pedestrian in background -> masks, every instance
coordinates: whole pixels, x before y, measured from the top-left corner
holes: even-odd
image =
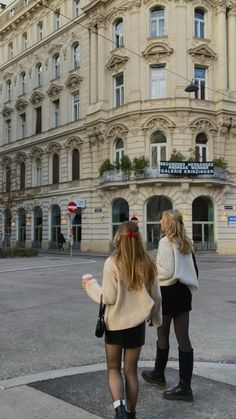
[[[86,274],[82,282],[83,287],[91,298],[99,304],[101,295],[106,306],[105,313],[106,330],[105,335],[105,344],[109,386],[115,411],[115,418],[136,418],[135,410],[138,396],[139,386],[137,372],[137,367],[142,347],[145,341],[145,319],[157,326],[161,325],[161,297],[159,284],[157,280],[157,269],[154,262],[144,248],[137,223],[132,221],[126,221],[120,225],[114,240],[116,247],[111,257],[107,259],[104,266],[102,286],[99,285],[96,279],[90,279]],[[125,386],[122,378],[121,369],[122,356],[124,360],[124,368]]]
[[[153,371],[144,370],[142,376],[147,382],[156,384],[161,387],[165,387],[166,383],[164,372],[168,360],[169,350],[169,340],[170,326],[173,318],[175,333],[179,347],[179,374],[180,380],[178,385],[171,390],[167,390],[162,394],[165,399],[176,400],[193,401],[193,396],[191,386],[191,382],[193,367],[193,351],[189,336],[189,311],[191,311],[192,296],[191,292],[198,289],[198,273],[195,266],[193,251],[193,244],[186,234],[183,222],[182,214],[176,210],[164,211],[160,222],[162,231],[165,235],[160,241],[156,260],[158,273],[158,278],[160,282],[162,298],[162,303],[163,323],[157,330],[158,339],[157,343],[155,367]]]
[[[58,250],[61,251],[61,250],[64,251],[64,245],[66,242],[66,240],[63,234],[61,233],[59,234],[58,243]]]

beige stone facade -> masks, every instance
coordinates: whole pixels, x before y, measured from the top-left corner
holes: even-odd
[[[118,224],[135,214],[139,220],[140,229],[149,249],[158,245],[160,213],[163,209],[173,207],[183,212],[187,230],[194,240],[197,249],[206,250],[216,249],[221,254],[236,254],[236,41],[236,1],[212,0],[187,1],[183,0],[103,0],[27,1],[17,0],[0,12],[0,231],[3,245],[16,245],[30,247],[55,248],[60,231],[69,239],[70,227],[67,205],[71,201],[76,201],[80,207],[73,223],[74,245],[84,250],[108,251]],[[180,152],[183,161],[214,162],[209,172],[188,174],[160,173],[160,161],[171,161]],[[127,172],[122,164],[124,154],[131,160],[144,156],[149,164],[142,172],[133,170]],[[99,176],[99,168],[106,159],[121,164]],[[186,92],[185,88],[192,79],[199,88],[196,93]],[[227,168],[219,167],[219,159],[228,162]]]

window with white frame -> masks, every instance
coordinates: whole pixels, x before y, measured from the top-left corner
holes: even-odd
[[[198,99],[202,100],[206,99],[206,68],[195,66],[194,73],[195,83],[199,88],[199,90],[195,92],[195,98]]]
[[[37,158],[35,162],[35,186],[39,186],[42,185],[42,162],[40,158]]]
[[[15,13],[15,9],[13,7],[11,10],[10,8],[9,15],[10,17],[14,17]]]
[[[80,101],[79,92],[77,92],[72,94],[72,117],[73,121],[75,121],[79,119],[79,109]]]
[[[12,84],[11,80],[7,80],[6,85],[6,100],[9,101],[12,99]]]
[[[10,120],[6,120],[5,125],[6,123],[6,142],[9,143],[11,142],[12,132],[11,120],[9,119]]]
[[[150,155],[151,167],[156,169],[159,165],[160,161],[165,161],[166,159],[166,152],[167,148],[166,139],[165,135],[160,131],[155,131],[151,136],[150,143],[151,141],[150,148]]]
[[[54,77],[56,78],[60,77],[60,57],[59,53],[58,53],[54,55],[53,59],[54,73]]]
[[[123,21],[124,20],[120,19],[116,21],[114,25],[114,38],[115,48],[118,48],[123,46]]]
[[[39,62],[36,66],[36,87],[38,87],[42,86],[42,64],[40,63]]]
[[[60,100],[58,99],[53,102],[54,110],[54,127],[58,127],[60,124]]]
[[[166,73],[165,66],[154,66],[150,67],[150,98],[153,99],[157,99],[166,97]]]
[[[196,137],[195,154],[196,152],[196,160],[200,162],[206,162],[207,160],[207,141],[208,143],[207,137],[205,133],[199,133]]]
[[[22,50],[26,50],[28,45],[28,37],[26,32],[22,34]]]
[[[39,22],[37,25],[37,40],[40,41],[43,39],[43,22]]]
[[[54,30],[58,30],[60,27],[60,9],[57,9],[54,13]]]
[[[117,107],[122,106],[124,103],[124,77],[123,72],[118,74],[113,77],[114,81],[114,106]]]
[[[23,2],[24,6],[25,6],[29,4],[29,0],[24,0],[24,4]]]
[[[13,42],[10,42],[8,45],[8,58],[10,61],[13,57]]]
[[[26,72],[24,72],[26,71],[22,72],[20,76],[21,86],[21,94],[25,94],[26,92]]]
[[[201,9],[197,9],[197,7],[194,11],[194,33],[195,37],[205,38],[205,12]]]
[[[150,10],[150,35],[151,37],[162,36],[165,34],[165,18],[164,14],[165,10],[163,7],[156,7]]]
[[[77,17],[80,15],[80,0],[74,0],[74,16]]]
[[[119,138],[119,139],[116,140],[115,145],[115,159],[114,159],[116,163],[119,163],[122,159],[124,156],[124,144],[123,140]]]
[[[21,115],[20,113],[20,131],[21,129],[20,136],[21,138],[25,138],[26,136],[26,113],[22,113]]]
[[[72,46],[72,58],[73,56],[72,68],[75,69],[79,67],[80,63],[80,47],[79,43],[77,43]]]

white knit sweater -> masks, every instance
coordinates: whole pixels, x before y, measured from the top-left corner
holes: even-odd
[[[154,325],[160,326],[162,322],[161,305],[161,296],[159,282],[156,277],[156,279],[149,294],[145,286],[143,286],[141,290],[128,290],[126,281],[121,279],[119,273],[112,257],[109,257],[106,261],[104,265],[102,286],[99,285],[96,279],[93,279],[88,282],[86,289],[87,293],[95,302],[99,303],[101,294],[102,292],[104,305],[106,303],[105,318],[106,326],[108,330],[120,330],[137,326],[143,322],[143,321],[151,318]]]
[[[198,281],[191,253],[185,255],[181,254],[178,248],[178,244],[171,243],[167,237],[164,237],[160,240],[159,245],[156,261],[158,272],[158,277],[161,286],[169,286],[174,284],[178,281],[185,284],[189,287],[192,292],[198,290]]]

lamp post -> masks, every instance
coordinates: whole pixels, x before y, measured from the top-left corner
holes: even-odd
[[[199,90],[199,86],[197,84],[196,85],[192,79],[191,83],[186,86],[185,91],[189,93],[193,92],[197,92]]]

